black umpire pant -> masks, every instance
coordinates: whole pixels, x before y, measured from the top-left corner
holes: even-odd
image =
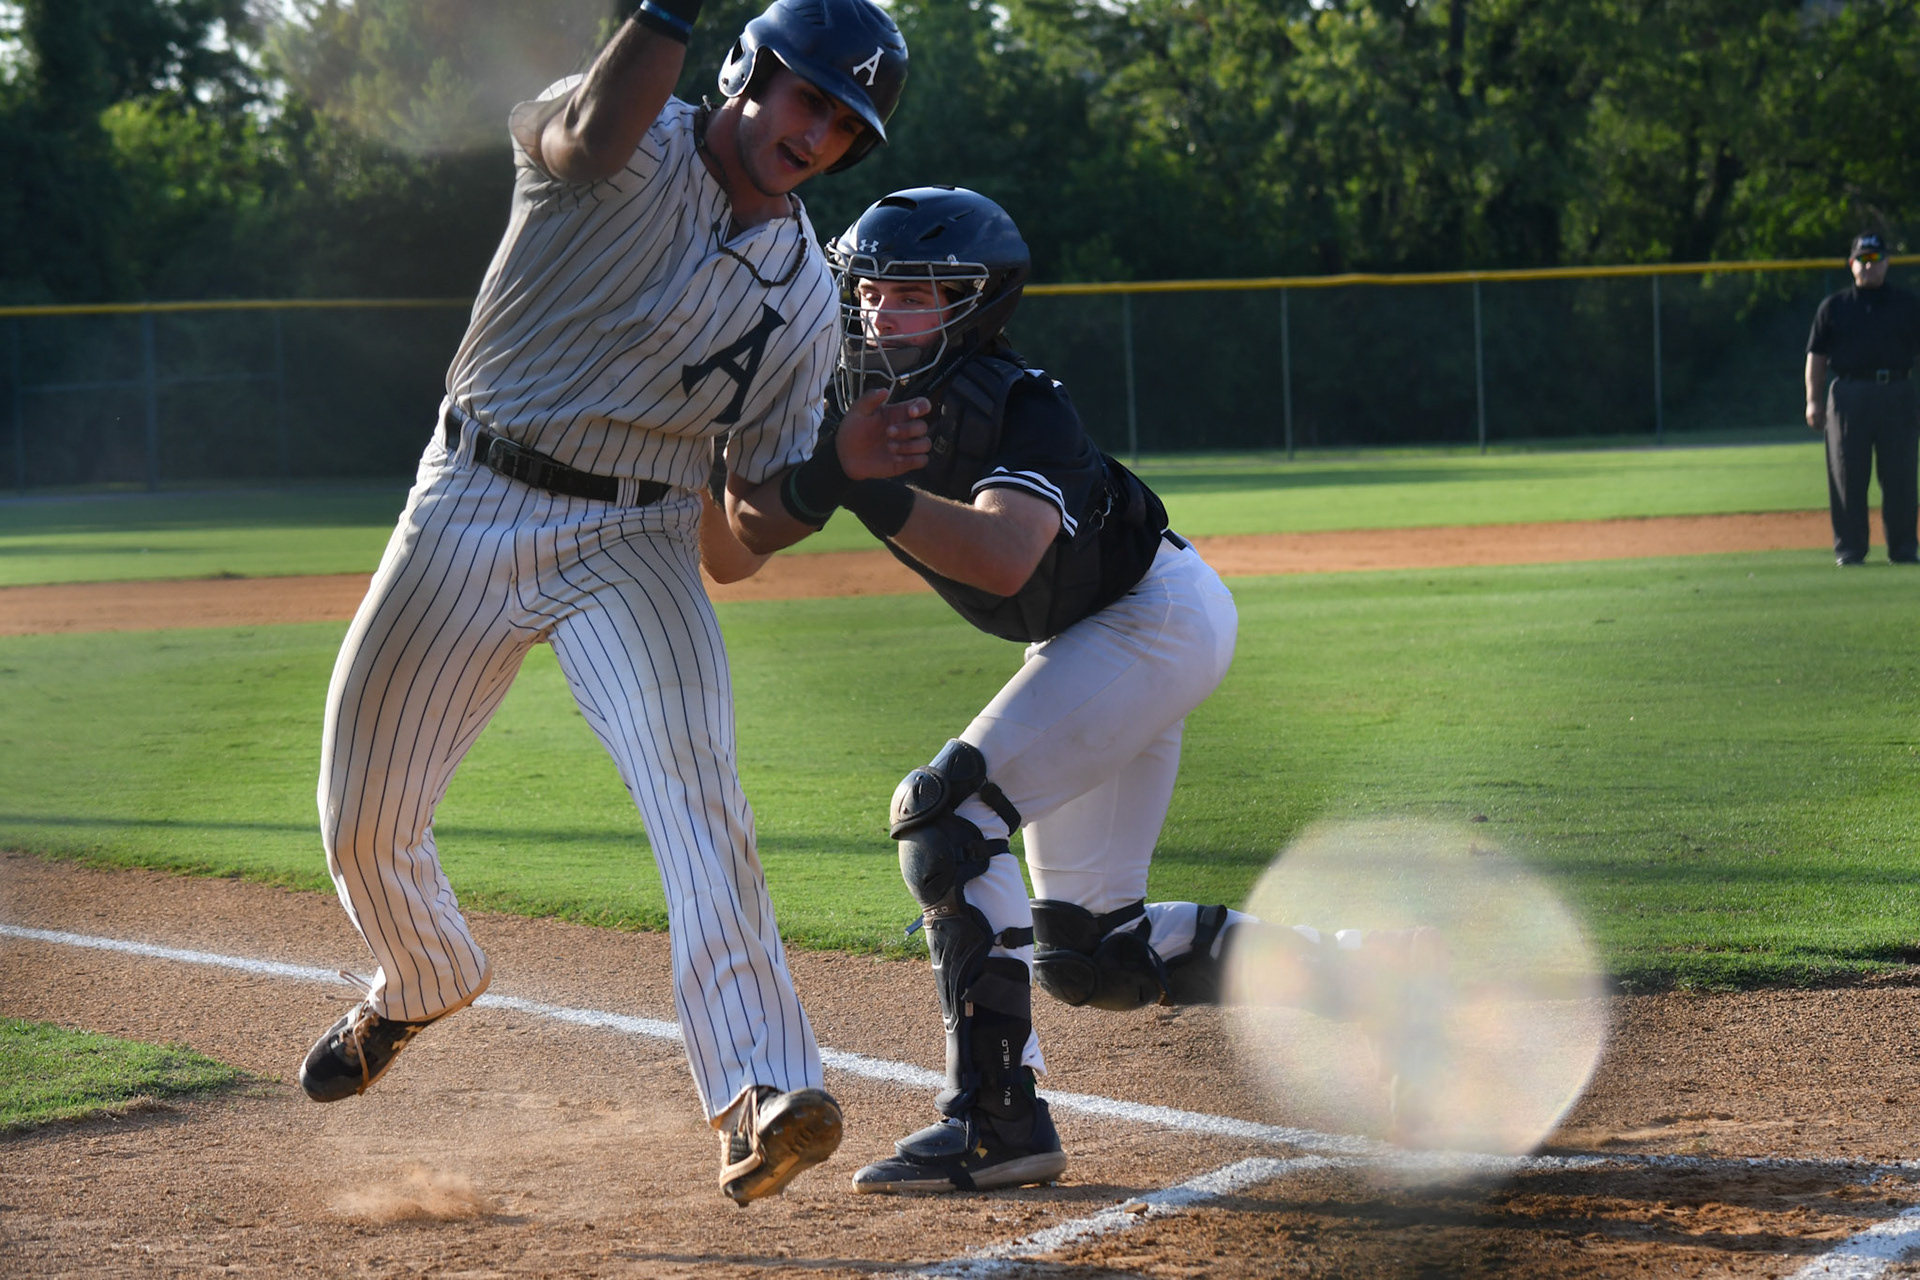
[[[1890,561],[1913,562],[1920,554],[1917,520],[1920,516],[1920,402],[1913,380],[1902,379],[1883,383],[1863,380],[1837,379],[1830,384],[1825,435],[1835,558],[1844,564],[1865,561],[1869,545],[1869,480],[1876,456],[1882,496],[1882,516]]]

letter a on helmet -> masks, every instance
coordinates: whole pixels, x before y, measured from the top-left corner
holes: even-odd
[[[904,40],[890,15],[871,0],[776,0],[748,24],[734,45],[719,74],[719,89],[728,98],[754,93],[777,62],[838,100],[860,117],[867,128],[829,172],[848,168],[887,139],[885,125],[898,103],[906,78],[908,54]]]

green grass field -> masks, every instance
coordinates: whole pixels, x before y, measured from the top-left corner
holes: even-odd
[[[180,1047],[146,1044],[10,1018],[0,1020],[0,1133],[127,1107],[139,1101],[205,1093],[241,1082],[246,1074]]]
[[[1389,814],[1462,821],[1546,873],[1586,918],[1615,977],[1633,986],[1827,981],[1920,957],[1920,916],[1906,887],[1920,870],[1920,660],[1909,637],[1920,576],[1880,565],[1844,575],[1812,551],[1570,565],[1234,579],[1242,635],[1233,673],[1189,721],[1183,776],[1154,870],[1154,896],[1236,902],[1290,837],[1315,820]],[[312,800],[321,709],[340,624],[250,629],[0,638],[0,846],[325,888]],[[737,604],[720,609],[735,667],[744,779],[759,818],[763,855],[784,930],[797,945],[892,951],[913,911],[882,826],[892,785],[958,731],[1018,662],[1018,647],[973,633],[930,596]],[[665,908],[638,820],[545,649],[538,649],[452,787],[436,827],[449,873],[467,905],[626,926],[661,927]],[[1686,496],[1643,494],[1649,455],[1565,455],[1520,459],[1504,478],[1408,481],[1389,457],[1377,487],[1352,459],[1305,463],[1265,489],[1239,484],[1232,469],[1179,462],[1156,478],[1184,508],[1183,528],[1244,532],[1252,506],[1292,508],[1301,492],[1347,491],[1357,510],[1446,524],[1408,494],[1424,484],[1473,489],[1472,522],[1627,512]],[[1708,475],[1772,476],[1784,508],[1793,486],[1821,491],[1818,449],[1708,450],[1726,465],[1694,476],[1702,510],[1741,509]],[[0,507],[9,538],[35,539],[25,512],[61,503]],[[1473,472],[1483,459],[1435,457],[1406,465]],[[1518,463],[1553,464],[1553,482]]]
[[[1192,535],[1404,527],[1812,509],[1826,504],[1819,442],[1809,440],[1766,446],[1498,453],[1395,451],[1286,461],[1283,455],[1154,457],[1142,460],[1140,468],[1166,500],[1177,527]],[[404,485],[384,488],[100,496],[0,501],[0,586],[34,583],[362,572],[376,563],[404,499]],[[792,553],[869,548],[873,542],[858,524],[843,515]]]

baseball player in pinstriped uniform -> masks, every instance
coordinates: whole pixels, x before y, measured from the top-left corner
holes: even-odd
[[[1259,998],[1360,1022],[1376,1043],[1406,1137],[1437,1053],[1430,1010],[1444,980],[1444,946],[1432,930],[1340,932],[1273,926],[1221,905],[1145,901],[1149,867],[1173,791],[1185,718],[1224,678],[1236,643],[1237,609],[1217,575],[1169,525],[1163,503],[1125,467],[1093,446],[1061,384],[1023,362],[1003,337],[1030,270],[1028,249],[1005,211],[975,192],[940,186],[898,192],[879,201],[827,249],[840,279],[843,331],[835,404],[868,404],[877,387],[930,414],[926,466],[901,478],[823,483],[817,460],[789,473],[790,511],[819,523],[844,505],[976,628],[1027,645],[1021,668],[963,732],[896,789],[889,818],[904,879],[920,906],[946,1031],[947,1084],[935,1100],[942,1119],[896,1143],[896,1154],[858,1171],[857,1192],[981,1190],[1055,1179],[1067,1160],[1034,1076],[1045,1069],[1030,1010],[1033,984],[1065,1003],[1125,1012],[1148,1004],[1217,1002],[1230,953],[1257,951],[1269,983]],[[1021,830],[1037,900],[1030,902],[1008,838]],[[819,452],[832,457],[830,425]]]
[[[698,570],[701,517],[715,436],[724,433],[737,538],[762,554],[811,530],[782,516],[767,524],[788,472],[812,453],[833,352],[835,291],[794,188],[814,174],[854,163],[879,141],[905,80],[906,49],[892,20],[869,0],[777,0],[742,33],[719,77],[725,103],[709,110],[670,98],[700,0],[643,0],[587,71],[512,113],[516,181],[509,225],[479,292],[414,489],[339,655],[328,697],[318,794],[325,849],[338,894],[380,966],[364,997],[307,1054],[300,1082],[317,1102],[363,1093],[419,1029],[478,998],[492,977],[437,859],[431,819],[458,763],[489,720],[532,644],[550,642],[581,711],[610,753],[644,820],[668,897],[676,1006],[701,1103],[723,1140],[721,1190],[741,1204],[776,1191],[837,1147],[841,1113],[823,1089],[818,1047],[790,980],[756,852],[752,815],[737,776],[728,662]],[[872,398],[848,418],[835,460],[848,475],[887,476],[917,465],[927,446],[911,409]]]

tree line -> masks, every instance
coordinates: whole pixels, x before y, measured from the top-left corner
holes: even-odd
[[[938,181],[976,187],[1004,204],[1028,234],[1041,280],[1126,280],[1842,255],[1852,232],[1871,225],[1900,242],[1920,203],[1920,0],[892,0],[911,49],[911,74],[889,148],[804,192],[816,230],[830,236],[887,189]],[[0,6],[0,166],[0,303],[295,296],[466,296],[477,284],[504,223],[511,176],[504,121],[511,104],[587,63],[620,5],[600,0],[22,0]],[[760,0],[708,0],[679,93],[712,96],[718,63]]]

